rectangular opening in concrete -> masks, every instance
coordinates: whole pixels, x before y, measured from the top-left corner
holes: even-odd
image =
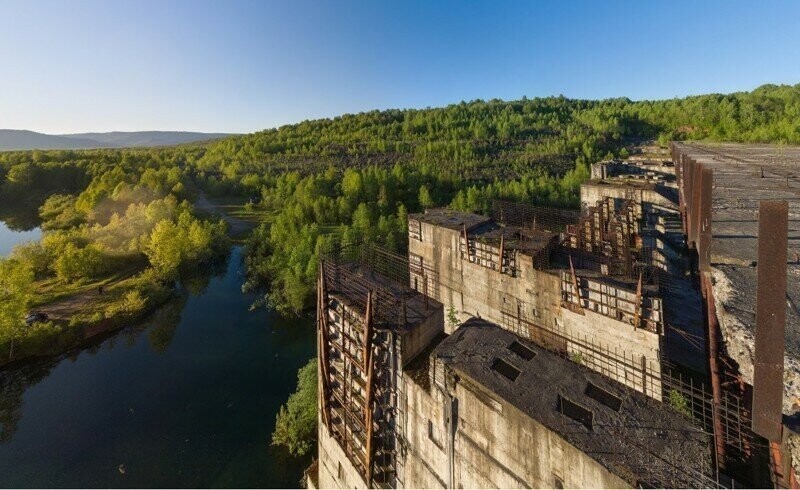
[[[492,369],[496,371],[511,381],[515,381],[521,372],[521,371],[512,365],[502,359],[497,358],[492,365]]]
[[[622,400],[612,393],[589,382],[585,391],[585,394],[591,398],[607,406],[615,411],[619,411],[622,404]]]
[[[532,359],[536,354],[534,351],[516,341],[513,341],[508,348],[513,352],[518,355],[522,358],[527,361]]]
[[[593,430],[593,412],[578,404],[560,395],[558,397],[558,411],[562,414],[580,423],[590,430]]]

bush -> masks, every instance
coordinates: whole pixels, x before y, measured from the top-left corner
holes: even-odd
[[[108,261],[104,254],[94,245],[89,245],[83,248],[79,248],[70,242],[66,246],[60,256],[55,260],[54,269],[59,279],[70,282],[96,277],[104,273],[108,268]]]
[[[297,389],[289,398],[286,404],[280,408],[276,421],[276,426],[272,436],[272,445],[284,445],[292,455],[299,456],[307,454],[316,445],[318,412],[317,401],[317,359],[313,358],[303,367],[298,372],[298,382]]]
[[[668,402],[671,407],[676,411],[688,417],[692,417],[692,411],[690,407],[688,399],[681,393],[674,389],[669,392],[668,398]]]

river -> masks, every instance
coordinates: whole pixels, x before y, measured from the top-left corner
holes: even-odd
[[[255,297],[241,293],[243,278],[242,249],[236,246],[219,274],[173,301],[143,325],[129,327],[104,340],[59,359],[38,361],[0,373],[0,487],[296,487],[309,460],[289,456],[283,449],[268,445],[278,409],[295,387],[297,370],[315,354],[313,323],[310,319],[286,319],[271,311],[247,311]],[[2,246],[9,246],[3,231]]]
[[[40,229],[36,227],[26,231],[16,230],[10,228],[7,224],[0,220],[0,257],[3,257],[9,254],[14,246],[18,244],[30,241],[35,241],[39,240],[41,233]]]

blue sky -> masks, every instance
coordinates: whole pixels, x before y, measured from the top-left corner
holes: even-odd
[[[573,2],[451,1],[194,1],[57,1],[1,0],[0,13],[0,128],[30,129],[50,133],[149,129],[247,132],[299,121],[373,109],[437,106],[464,100],[559,95],[580,98],[629,97],[633,99],[664,98],[703,93],[749,90],[765,83],[800,83],[800,2],[598,1]]]

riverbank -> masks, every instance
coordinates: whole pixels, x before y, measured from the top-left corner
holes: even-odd
[[[85,345],[131,324],[143,321],[167,303],[175,294],[175,286],[152,288],[152,293],[144,297],[138,292],[141,279],[136,276],[121,278],[115,276],[68,292],[61,291],[55,300],[48,301],[46,297],[39,297],[31,311],[47,314],[47,320],[27,326],[23,334],[1,349],[0,370],[12,365],[18,365],[29,360],[57,356]],[[103,294],[99,293],[99,287],[103,287]]]

